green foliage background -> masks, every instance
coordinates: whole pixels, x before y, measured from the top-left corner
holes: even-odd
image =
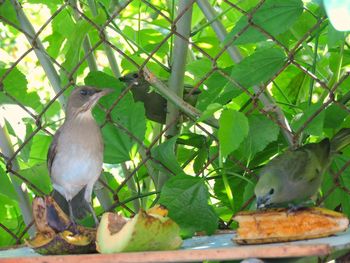
[[[218,14],[214,20],[221,22],[228,33],[225,41],[220,41],[198,5],[193,3],[190,46],[184,71],[186,84],[197,86],[201,91],[196,108],[203,113],[198,121],[205,131],[191,122],[182,122],[180,135],[168,140],[162,136],[153,142],[162,127],[146,119],[143,104],[134,101],[130,91],[122,95],[125,88],[111,68],[104,44],[99,44],[93,52],[98,71],[89,69],[83,47],[84,38],[88,36],[93,47],[101,41],[101,34],[87,19],[99,26],[104,25],[111,14],[127,2],[110,0],[96,0],[97,17],[90,9],[91,1],[79,1],[84,18],[78,19],[73,9],[63,1],[28,0],[21,2],[23,9],[37,32],[51,16],[55,15],[39,35],[47,54],[62,66],[56,68],[63,88],[70,82],[115,89],[114,94],[101,100],[100,106],[94,110],[95,119],[101,124],[105,145],[103,178],[113,192],[108,192],[107,200],[117,196],[114,210],[129,216],[141,207],[146,208],[157,202],[167,206],[171,217],[180,224],[184,236],[191,236],[197,231],[212,233],[220,226],[235,228],[230,217],[242,209],[254,209],[253,192],[259,170],[270,158],[285,150],[289,146],[277,121],[275,108],[265,108],[253,94],[253,86],[262,85],[286,118],[294,132],[296,145],[320,140],[331,136],[342,127],[350,127],[349,108],[349,78],[350,54],[348,34],[335,31],[325,15],[324,9],[315,2],[296,0],[267,0],[260,6],[261,2],[256,0],[230,1],[208,1]],[[15,157],[19,166],[18,173],[41,191],[26,184],[31,199],[37,194],[49,194],[52,189],[46,166],[46,154],[54,133],[63,122],[64,111],[58,101],[46,74],[33,51],[18,60],[32,46],[20,31],[21,26],[10,0],[0,2],[0,77],[1,81],[0,104],[3,126],[15,151],[21,149]],[[170,75],[171,62],[176,55],[173,51],[174,36],[168,37],[171,32],[171,23],[156,11],[158,10],[171,19],[176,17],[178,1],[162,0],[147,2],[135,0],[130,2],[106,28],[120,72],[124,74],[138,70],[143,63],[160,79],[167,80]],[[320,191],[320,203],[331,209],[339,209],[350,217],[350,172],[348,168],[350,149],[345,149],[342,155],[336,157]],[[22,239],[29,235],[20,236],[25,227],[13,181],[23,182],[13,174],[7,173],[7,159],[0,157],[0,223]],[[224,49],[225,45],[235,45],[244,59],[236,64]],[[0,246],[14,245],[17,241],[0,226]],[[201,123],[210,117],[215,117],[220,125],[217,129]],[[242,10],[253,13],[253,21],[258,27],[250,25]],[[160,188],[154,176],[164,175],[168,181]],[[101,213],[105,209],[94,195],[94,208]],[[142,152],[153,157],[144,164]],[[70,89],[61,96],[67,97]],[[105,118],[108,108],[111,114]]]

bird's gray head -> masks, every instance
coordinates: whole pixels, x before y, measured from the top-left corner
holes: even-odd
[[[272,173],[267,172],[263,172],[261,175],[257,184],[255,187],[255,192],[257,204],[257,208],[260,209],[266,208],[274,204],[277,204],[283,202],[283,185],[281,181],[277,176]]]
[[[88,86],[80,86],[76,88],[75,88],[70,95],[67,106],[67,116],[68,116],[89,111],[93,108],[101,97],[110,93],[114,91],[113,89],[98,89],[94,87]]]
[[[132,85],[135,87],[139,87],[143,86],[143,84],[149,85],[145,79],[142,73],[138,72],[131,72],[119,78],[120,81],[124,82],[128,85]]]

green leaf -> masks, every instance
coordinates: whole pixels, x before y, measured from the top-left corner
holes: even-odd
[[[239,211],[244,201],[243,197],[244,195],[245,188],[247,184],[247,182],[238,177],[230,175],[228,178],[229,186],[233,195],[233,208],[232,206],[230,201],[227,195],[227,193],[223,179],[219,179],[215,180],[214,191],[217,198],[227,207],[234,210],[231,210],[231,214]]]
[[[33,137],[31,140],[29,140],[21,151],[20,154],[21,159],[25,162],[29,162],[28,161],[30,157],[30,153],[33,141]],[[26,131],[25,140],[30,137],[33,132],[32,124],[28,121],[24,120],[24,121],[26,124]],[[20,142],[21,145],[24,142]]]
[[[14,199],[8,197],[0,194],[0,222],[8,228],[15,233],[20,233],[24,230],[25,226],[25,224],[23,224],[23,220],[18,205],[18,203],[14,201]],[[15,241],[1,226],[0,228],[0,247],[6,246],[15,245]]]
[[[210,117],[216,112],[222,108],[222,105],[218,103],[212,103],[207,106],[206,110],[205,110],[197,121],[198,122],[202,122],[206,120]]]
[[[292,126],[294,131],[298,130],[306,124],[306,126],[303,131],[310,135],[314,135],[318,136],[322,135],[324,123],[325,115],[325,111],[323,110],[316,115],[316,117],[312,116],[317,113],[322,105],[322,102],[318,102],[320,103],[313,104],[309,107],[306,103],[302,105],[301,106],[304,112],[295,116],[295,118],[292,122]],[[309,119],[312,118],[311,122]]]
[[[198,134],[189,132],[188,132],[180,135],[176,141],[177,145],[178,144],[186,145],[198,148],[200,148],[204,146],[206,146],[207,142],[206,136]]]
[[[303,2],[300,0],[291,0],[287,1],[283,0],[266,0],[265,2],[258,10],[253,16],[252,22],[260,27],[272,35],[272,36],[276,36],[288,30],[296,21],[303,12]],[[236,39],[233,43],[237,45],[258,42],[266,39],[266,36],[257,29],[251,26],[250,26],[245,32]],[[248,25],[248,20],[247,16],[243,15],[231,32],[226,37],[225,43],[227,43],[231,40],[244,28]]]
[[[13,200],[18,200],[18,197],[13,185],[9,178],[9,177],[2,168],[1,166],[0,169],[0,182],[1,180],[0,187],[0,194],[3,195],[4,195]]]
[[[338,129],[343,124],[345,120],[349,115],[348,111],[347,111],[336,104],[333,104],[326,108],[325,113],[324,127],[327,128]]]
[[[13,6],[10,1],[2,1],[0,4],[0,15],[2,16],[13,23],[18,26],[20,25],[17,19],[17,17],[16,12]]]
[[[249,132],[247,137],[242,144],[240,148],[244,155],[248,159],[252,159],[255,154],[265,149],[266,146],[272,142],[277,140],[279,132],[279,127],[272,121],[263,115],[248,115],[249,128]]]
[[[308,88],[306,84],[305,86],[306,79],[307,81],[306,74],[303,72],[298,73],[295,77],[291,79],[286,89],[287,90],[287,94],[286,95],[289,100],[292,104],[297,105],[301,101],[305,101],[306,98],[308,93],[307,94]]]
[[[184,174],[184,173],[177,160],[174,149],[175,149],[175,145],[177,138],[178,137],[174,137],[157,146],[152,148],[151,151],[152,157],[160,162],[176,175]],[[169,171],[165,170],[162,166],[157,164],[161,170],[164,170],[169,173]]]
[[[39,97],[37,93],[33,92],[28,92],[27,87],[27,80],[25,75],[15,67],[11,71],[6,77],[3,81],[4,86],[4,90],[25,106],[29,106],[35,110],[38,110],[42,108],[42,104]],[[0,91],[0,102],[15,103],[14,101],[10,100]],[[7,69],[0,67],[0,78],[6,73]]]
[[[269,48],[260,50],[245,58],[237,65],[233,69],[231,75],[232,78],[245,87],[249,87],[253,85],[257,85],[265,82],[271,79],[281,68],[284,64],[286,60],[286,56],[282,50],[278,48]]]
[[[169,217],[179,224],[185,236],[191,236],[197,231],[204,231],[208,234],[212,234],[217,228],[218,219],[213,209],[209,204],[209,193],[206,185],[204,179],[198,177],[194,177],[186,175],[179,175],[168,180],[163,187],[159,202],[167,207],[169,211]]]
[[[92,71],[85,77],[84,81],[85,85],[88,85],[100,88],[114,88],[116,89],[113,95],[117,96],[119,95],[121,90],[124,88],[124,84],[120,81],[114,77],[105,73],[101,71]],[[108,97],[103,97],[106,98],[110,98],[110,96],[106,96]]]
[[[80,54],[83,41],[88,32],[92,27],[87,21],[83,20],[79,20],[74,26],[73,29],[74,29],[72,33],[68,38],[63,51],[64,51],[65,55],[65,60],[63,64],[62,65],[65,70],[60,70],[60,76],[63,84],[66,84],[68,82],[67,75],[66,71],[70,72],[76,67],[78,63],[80,58]]]
[[[324,177],[322,185],[322,193],[326,193],[330,190],[334,189],[325,200],[324,203],[326,208],[333,210],[340,206],[341,206],[341,211],[349,217],[350,215],[350,196],[337,185],[334,184],[334,177],[328,173]],[[339,155],[335,157],[330,170],[334,171],[339,171],[349,161],[348,157]],[[338,181],[341,186],[347,189],[350,187],[349,173],[349,169],[345,169],[347,170],[343,171]]]
[[[196,174],[198,174],[203,168],[208,158],[208,148],[204,147],[200,149],[199,150],[198,154],[193,163],[193,169]]]
[[[30,151],[29,165],[34,165],[46,162],[48,150],[52,140],[52,138],[53,137],[42,134],[36,134],[32,140],[32,145]]]
[[[329,24],[328,29],[328,36],[327,34],[328,40],[328,47],[329,49],[337,47],[343,44],[345,40],[345,32],[338,31],[331,25],[333,24]]]
[[[20,174],[27,179],[38,188],[46,194],[50,193],[52,189],[51,185],[51,181],[49,176],[47,167],[46,163],[42,163],[31,167],[27,169],[20,170]],[[35,189],[31,189],[37,194],[41,194],[37,192],[36,193]]]
[[[105,144],[104,157],[104,162],[113,164],[120,163],[130,160],[131,156],[130,152],[132,145],[131,140],[124,132],[117,129],[113,124],[107,123],[102,129],[102,133]]]
[[[229,154],[238,148],[240,144],[241,144],[248,134],[249,128],[248,120],[244,114],[240,112],[231,109],[227,109],[222,112],[219,122],[219,127],[218,136],[220,144],[220,149],[223,159]]]

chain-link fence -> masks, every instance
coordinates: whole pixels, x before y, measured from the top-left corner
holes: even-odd
[[[7,120],[1,128],[1,181],[9,178],[14,186],[21,214],[16,220],[0,222],[0,227],[14,243],[21,243],[32,225],[30,203],[34,195],[48,194],[51,189],[44,163],[51,137],[64,120],[62,109],[66,103],[65,92],[82,83],[95,86],[117,88],[115,93],[101,101],[94,111],[94,115],[101,126],[106,146],[104,172],[96,186],[94,203],[99,215],[104,211],[121,211],[128,216],[157,202],[164,183],[181,171],[194,176],[204,178],[209,189],[210,201],[220,218],[219,228],[233,228],[231,216],[239,211],[253,207],[254,196],[253,187],[248,181],[256,182],[259,169],[273,156],[290,146],[295,147],[306,142],[333,135],[336,130],[348,124],[349,73],[346,69],[349,53],[349,46],[344,35],[339,36],[331,27],[321,7],[314,3],[303,3],[299,1],[204,1],[79,1],[51,2],[31,1],[20,3],[16,0],[0,2],[1,40],[2,52],[6,51],[1,68],[0,85],[4,119],[9,119],[10,104],[19,106],[26,115],[21,120],[25,132],[22,139]],[[256,115],[262,125],[250,126],[249,136],[268,141],[263,146],[243,144],[228,155],[223,165],[218,147],[223,142],[218,139],[220,110],[228,108],[243,113],[252,123]],[[326,177],[317,203],[348,213],[350,193],[348,149],[335,161]],[[168,100],[166,109],[156,109],[155,115],[161,111],[161,120],[152,121],[152,102],[149,109],[146,102],[154,91]],[[145,85],[143,105],[136,101],[134,90],[141,84]],[[121,82],[117,79],[130,72],[136,82]],[[35,61],[35,68],[28,68],[28,57]],[[186,96],[195,96],[195,103],[186,101]],[[226,179],[222,177],[222,170],[231,171]],[[26,74],[21,80],[20,72],[24,67]],[[232,132],[242,128],[239,122]],[[23,87],[26,80],[31,91]],[[36,74],[45,78],[35,79]]]

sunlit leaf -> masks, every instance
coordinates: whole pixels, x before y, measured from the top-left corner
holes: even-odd
[[[222,154],[222,157],[225,157],[232,152],[238,148],[240,144],[241,144],[248,134],[249,128],[248,120],[244,114],[240,112],[231,109],[227,109],[222,112],[219,122],[219,129],[218,134],[220,145],[220,150]]]
[[[170,172],[166,170],[160,165],[160,169],[164,170],[170,174],[171,176],[171,172],[172,172],[176,175],[182,174],[184,173],[177,160],[175,154],[174,150],[177,137],[174,137],[157,146],[153,148],[152,147],[151,153],[153,157],[161,163],[165,165],[168,170],[172,171]]]
[[[217,227],[218,218],[213,209],[209,204],[209,193],[206,185],[204,179],[185,175],[178,175],[168,180],[163,188],[159,202],[163,205],[165,205],[169,211],[169,215],[174,221],[180,225],[183,235],[188,236],[192,235],[195,231],[204,231],[211,235]]]
[[[282,50],[278,48],[271,48],[267,49],[263,49],[256,52],[242,60],[239,64],[234,67],[231,74],[231,77],[240,84],[247,88],[253,85],[257,85],[265,82],[275,75],[281,68],[284,64],[286,60],[286,56]]]
[[[50,193],[52,189],[51,185],[51,181],[49,176],[47,166],[45,161],[44,163],[38,164],[26,169],[20,170],[19,173],[38,188],[43,192],[46,194]],[[34,188],[32,189],[36,194],[40,194],[42,193],[38,193]]]
[[[267,0],[257,11],[253,16],[252,22],[258,26],[262,28],[267,32],[273,36],[277,36],[277,35],[282,33],[289,29],[303,12],[303,2],[300,0],[291,0],[287,1],[283,0]],[[238,37],[233,43],[237,45],[261,41],[267,38],[264,34],[257,29],[251,26],[249,26],[247,30]],[[226,42],[230,41],[248,25],[248,20],[247,16],[243,15],[231,32],[226,36]]]

